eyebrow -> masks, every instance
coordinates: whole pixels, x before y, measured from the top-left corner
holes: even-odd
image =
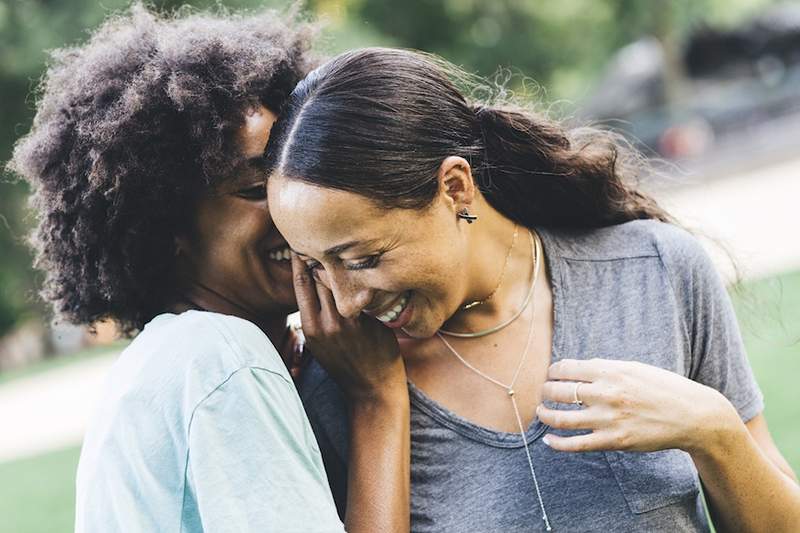
[[[330,256],[337,255],[346,250],[356,246],[363,245],[370,245],[378,242],[377,239],[370,239],[372,240],[362,241],[354,240],[331,247],[324,251],[325,256]]]
[[[340,244],[327,249],[322,253],[326,256],[334,256],[350,248],[360,245],[368,245],[373,244],[378,242],[377,238],[365,241],[361,241],[355,240]],[[292,248],[292,251],[296,254],[300,256],[307,257],[311,257],[304,253],[299,251]]]

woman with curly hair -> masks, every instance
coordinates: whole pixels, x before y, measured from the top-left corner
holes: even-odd
[[[202,13],[173,18],[157,16],[136,5],[130,13],[110,19],[84,45],[57,51],[44,79],[33,128],[17,145],[10,167],[30,182],[40,222],[33,239],[37,266],[47,274],[43,293],[61,317],[84,325],[111,318],[129,335],[139,333],[115,364],[83,445],[77,477],[76,531],[342,531],[315,438],[282,357],[290,361],[297,344],[286,318],[296,307],[287,244],[271,222],[265,195],[263,155],[270,129],[289,92],[307,70],[310,26],[272,12],[233,16]],[[317,351],[354,401],[350,412],[353,440],[347,528],[351,531],[406,530],[408,518],[408,401],[403,363],[395,354],[367,358],[364,353],[394,341],[379,334],[361,346],[336,347],[351,325],[343,322]],[[300,275],[295,281],[301,298],[312,299],[310,280]]]
[[[698,243],[630,181],[638,167],[611,135],[589,130],[572,131],[522,108],[471,102],[456,85],[462,75],[450,65],[416,52],[387,49],[367,49],[341,54],[306,77],[292,93],[270,142],[269,205],[273,219],[297,255],[294,268],[313,271],[320,291],[344,317],[369,316],[367,334],[382,326],[394,333],[410,379],[412,458],[411,527],[417,532],[645,531],[708,531],[701,484],[718,531],[795,532],[800,524],[800,486],[773,442],[762,413],[763,399],[748,363],[730,301],[716,271]],[[340,502],[348,467],[345,400],[320,368],[308,367],[301,391]]]

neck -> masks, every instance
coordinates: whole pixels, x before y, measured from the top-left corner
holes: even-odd
[[[245,305],[238,303],[219,292],[199,282],[193,282],[189,287],[181,293],[180,301],[172,307],[174,311],[180,312],[192,309],[196,309],[234,316],[250,321],[262,330],[272,343],[276,345],[282,341],[286,332],[288,314],[284,312],[265,313],[259,313],[251,310]]]
[[[462,307],[443,325],[444,329],[455,331],[473,331],[483,329],[512,316],[523,302],[529,291],[533,269],[531,243],[527,228],[519,226],[518,235],[504,272],[503,267],[513,241],[515,223],[502,215],[492,207],[481,197],[475,210],[480,213],[480,220],[469,228],[469,265],[465,295],[462,306],[471,302],[483,300],[497,288],[492,298],[466,310]]]

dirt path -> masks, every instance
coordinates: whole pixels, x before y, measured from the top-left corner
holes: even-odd
[[[82,438],[92,411],[102,387],[103,380],[114,360],[115,354],[94,357],[32,376],[17,379],[0,386],[0,425],[5,429],[0,440],[0,462],[37,454],[79,444]]]

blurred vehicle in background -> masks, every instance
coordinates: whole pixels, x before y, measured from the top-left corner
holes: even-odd
[[[798,146],[797,138],[800,133],[800,5],[785,4],[772,7],[732,29],[720,30],[707,26],[697,27],[680,46],[674,62],[662,42],[651,37],[643,38],[619,50],[610,62],[594,93],[585,104],[582,113],[583,117],[623,132],[648,153],[684,163],[706,167],[718,164],[737,165],[768,155],[773,158],[780,152],[790,152]]]

